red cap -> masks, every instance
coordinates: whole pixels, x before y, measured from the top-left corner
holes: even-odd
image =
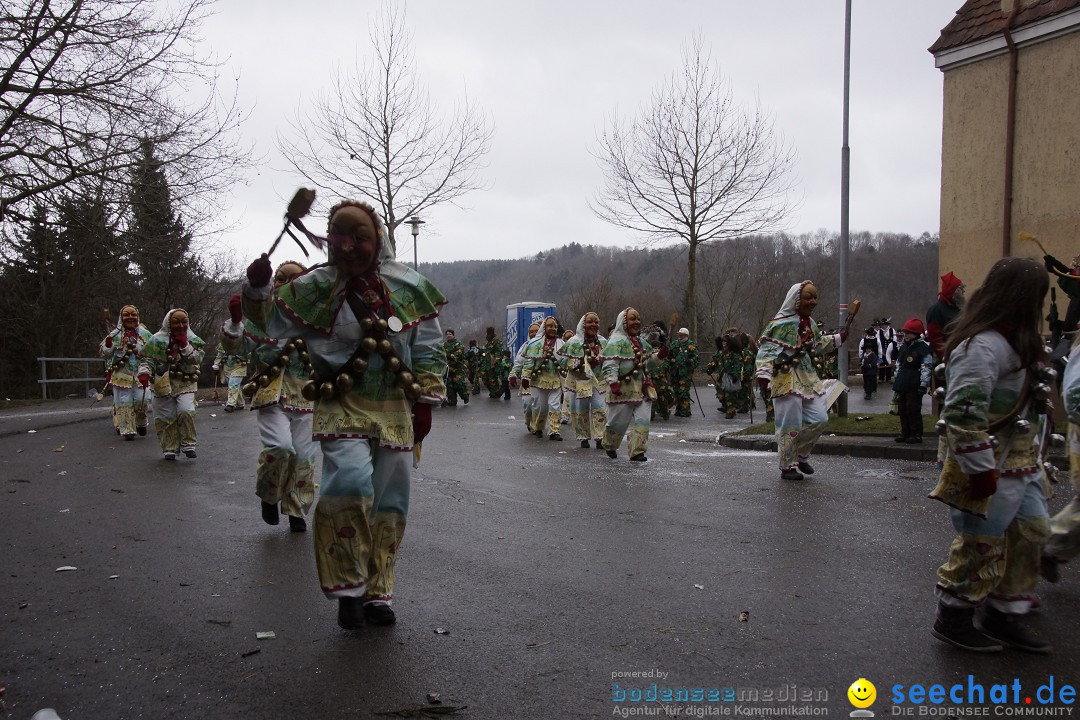
[[[961,280],[954,275],[952,271],[950,271],[940,277],[941,281],[941,289],[939,296],[946,301],[951,303],[954,292],[964,284]]]
[[[906,332],[910,332],[919,335],[923,334],[924,330],[923,322],[919,318],[913,317],[907,320],[901,329]]]

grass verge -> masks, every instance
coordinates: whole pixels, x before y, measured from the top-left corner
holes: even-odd
[[[900,422],[897,416],[884,413],[880,414],[858,415],[852,414],[844,418],[831,415],[825,432],[840,435],[894,436],[899,434]],[[732,435],[775,435],[775,424],[770,422],[752,425],[737,432]],[[937,418],[932,415],[922,414],[924,435],[934,435]]]

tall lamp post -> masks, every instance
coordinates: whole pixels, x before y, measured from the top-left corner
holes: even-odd
[[[842,140],[841,177],[841,208],[839,250],[839,296],[840,306],[839,319],[841,328],[846,327],[848,311],[847,281],[848,276],[849,226],[849,184],[850,150],[848,142],[850,75],[851,13],[851,0],[845,0],[845,13]],[[843,346],[839,349],[838,366],[838,375],[841,382],[848,383],[848,348]],[[848,413],[847,394],[843,392],[838,400],[838,416],[846,417]]]
[[[418,217],[420,216],[413,215],[405,222],[411,226],[411,234],[413,239],[414,249],[414,270],[418,270],[417,249],[417,239],[421,225],[426,223]]]

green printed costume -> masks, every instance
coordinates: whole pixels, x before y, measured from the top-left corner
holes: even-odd
[[[447,376],[446,380],[447,396],[447,405],[456,407],[459,395],[465,405],[469,403],[469,392],[467,384],[468,362],[465,348],[461,342],[454,337],[444,340],[443,350],[447,363]]]
[[[501,378],[497,366],[503,356],[504,346],[503,341],[496,336],[487,341],[481,353],[479,364],[480,368],[480,375],[484,385],[488,391],[489,397],[494,398],[500,397],[504,391]]]
[[[681,417],[689,417],[691,413],[691,402],[690,393],[693,382],[693,374],[699,364],[699,358],[696,343],[688,338],[675,337],[668,345],[668,362],[671,382],[675,401],[675,415]]]
[[[183,452],[187,457],[194,458],[197,442],[194,397],[196,391],[200,365],[204,355],[204,341],[188,328],[186,335],[186,344],[181,348],[170,333],[170,320],[174,314],[182,313],[186,316],[187,312],[177,308],[166,313],[160,330],[144,344],[140,357],[139,375],[149,375],[154,399],[154,425],[164,457],[175,461],[179,452]]]

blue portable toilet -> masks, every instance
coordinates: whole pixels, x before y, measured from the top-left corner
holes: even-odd
[[[506,349],[510,350],[512,357],[516,356],[517,352],[528,339],[528,328],[534,322],[542,324],[543,320],[547,317],[556,315],[556,307],[555,303],[537,302],[533,301],[511,304],[506,307]]]

